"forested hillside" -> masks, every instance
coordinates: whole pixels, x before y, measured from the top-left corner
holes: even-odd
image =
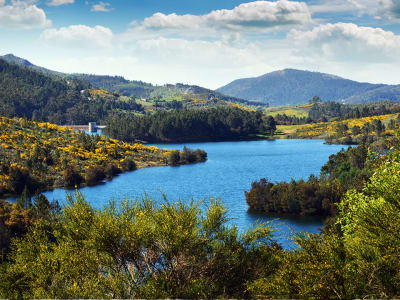
[[[208,100],[227,101],[251,105],[265,105],[261,102],[254,102],[225,95],[215,91],[194,85],[188,85],[179,83],[175,84],[158,85],[154,85],[142,81],[128,80],[120,76],[95,75],[91,74],[69,74],[53,71],[33,64],[27,60],[10,54],[0,57],[12,64],[25,67],[34,70],[39,71],[48,75],[57,75],[65,79],[72,80],[78,80],[86,83],[97,89],[104,89],[112,93],[118,93],[119,95],[136,98],[144,98],[155,101],[178,101],[185,100],[189,101],[198,100]],[[221,106],[226,103],[221,102]]]
[[[386,100],[391,100],[396,101],[400,100],[400,92],[398,86],[389,86],[382,84],[378,84],[362,83],[323,73],[296,70],[292,69],[284,69],[286,70],[277,71],[253,78],[239,79],[220,88],[216,91],[232,96],[242,98],[248,100],[255,100],[267,103],[271,106],[277,106],[289,104],[296,105],[305,103],[315,95],[318,95],[326,101],[341,101],[345,103],[357,103]]]
[[[106,94],[96,93],[96,97],[90,97],[90,93],[83,93],[84,89],[89,90],[90,85],[84,81],[65,79],[55,75],[50,75],[13,64],[10,64],[0,58],[0,115],[11,117],[25,117],[29,119],[41,121],[47,121],[59,124],[85,124],[91,121],[102,122],[113,109],[123,109],[127,106],[127,102],[121,103],[117,98],[110,95],[103,97]]]

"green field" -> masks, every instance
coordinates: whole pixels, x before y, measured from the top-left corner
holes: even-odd
[[[288,116],[295,116],[300,118],[303,117],[308,117],[308,113],[310,108],[311,108],[311,105],[307,104],[304,105],[290,106],[270,107],[265,110],[267,115],[270,116],[274,117],[279,114],[285,114]]]

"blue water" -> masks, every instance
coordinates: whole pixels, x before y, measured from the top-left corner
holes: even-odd
[[[274,141],[250,141],[207,143],[156,145],[163,148],[174,149],[182,149],[184,145],[193,148],[201,148],[208,152],[208,162],[176,167],[160,167],[144,169],[122,174],[110,181],[98,186],[81,188],[81,191],[87,200],[96,208],[101,208],[108,203],[110,199],[119,200],[126,197],[131,198],[141,197],[146,193],[154,199],[162,199],[162,192],[171,200],[181,199],[187,201],[191,199],[207,199],[211,197],[220,198],[229,211],[229,217],[234,218],[230,223],[236,225],[241,231],[258,222],[272,221],[278,231],[275,235],[279,241],[287,248],[293,245],[288,239],[295,232],[306,232],[317,233],[323,222],[322,218],[283,218],[279,220],[275,218],[249,213],[245,199],[244,192],[249,190],[253,181],[258,180],[264,177],[274,182],[296,179],[307,179],[310,174],[319,174],[320,169],[327,161],[330,155],[339,152],[343,146],[333,145],[325,145],[322,140],[278,140]],[[50,200],[56,199],[65,204],[65,190],[60,189],[44,193]]]

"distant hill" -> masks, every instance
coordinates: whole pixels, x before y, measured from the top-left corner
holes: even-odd
[[[51,73],[39,71],[29,67],[29,64],[23,61],[16,63],[10,63],[5,60],[0,58],[0,115],[10,117],[25,117],[29,119],[40,121],[48,121],[59,124],[85,124],[90,121],[95,121],[99,122],[103,121],[115,110],[133,110],[137,108],[137,104],[125,101],[120,101],[118,97],[107,92],[90,89],[90,84],[77,79],[58,76]]]
[[[345,99],[344,102],[350,104],[354,104],[370,102],[383,101],[387,101],[385,100],[400,102],[400,85],[390,85],[386,86],[380,87],[370,90],[363,93],[352,96]]]
[[[235,97],[225,95],[221,93],[201,87],[193,85],[179,84],[169,84],[161,86],[154,85],[141,81],[136,81],[128,80],[121,76],[96,75],[88,74],[69,74],[58,72],[34,65],[26,59],[20,58],[12,54],[8,54],[0,57],[9,63],[22,66],[51,75],[56,75],[64,78],[75,79],[89,83],[93,87],[107,90],[111,92],[116,92],[124,96],[139,98],[155,99],[162,100],[171,100],[194,99],[207,100],[211,99],[220,100],[252,105],[265,105],[261,102],[257,102],[249,101]]]
[[[50,70],[33,64],[29,61],[25,59],[18,57],[12,54],[6,54],[8,55],[0,56],[0,58],[11,64],[13,64],[27,67],[33,69],[33,70],[56,75],[66,75],[66,74],[59,72]]]
[[[362,83],[346,79],[336,76],[322,73],[289,69],[277,71],[253,78],[239,79],[220,88],[217,91],[230,96],[267,103],[271,106],[287,105],[288,104],[295,105],[307,103],[315,94],[325,101],[340,101],[344,103],[359,103],[385,100],[400,101],[400,86],[391,86],[383,84],[378,84]]]

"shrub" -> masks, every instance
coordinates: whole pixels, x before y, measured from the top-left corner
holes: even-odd
[[[88,186],[94,185],[100,181],[105,179],[107,177],[103,168],[98,166],[92,166],[94,167],[89,167],[87,170],[85,178],[85,181]]]
[[[180,155],[179,151],[175,150],[171,152],[168,157],[168,164],[174,166],[178,165],[180,161]]]
[[[122,173],[121,172],[121,170],[114,164],[108,164],[105,169],[105,173],[107,178],[112,178],[118,174]]]
[[[123,169],[123,171],[132,171],[137,169],[136,163],[135,163],[133,159],[128,158],[124,160],[121,164],[121,165]]]
[[[65,169],[63,173],[64,177],[64,186],[67,188],[72,188],[76,186],[79,186],[83,181],[83,177],[74,169],[70,167],[69,167]]]

